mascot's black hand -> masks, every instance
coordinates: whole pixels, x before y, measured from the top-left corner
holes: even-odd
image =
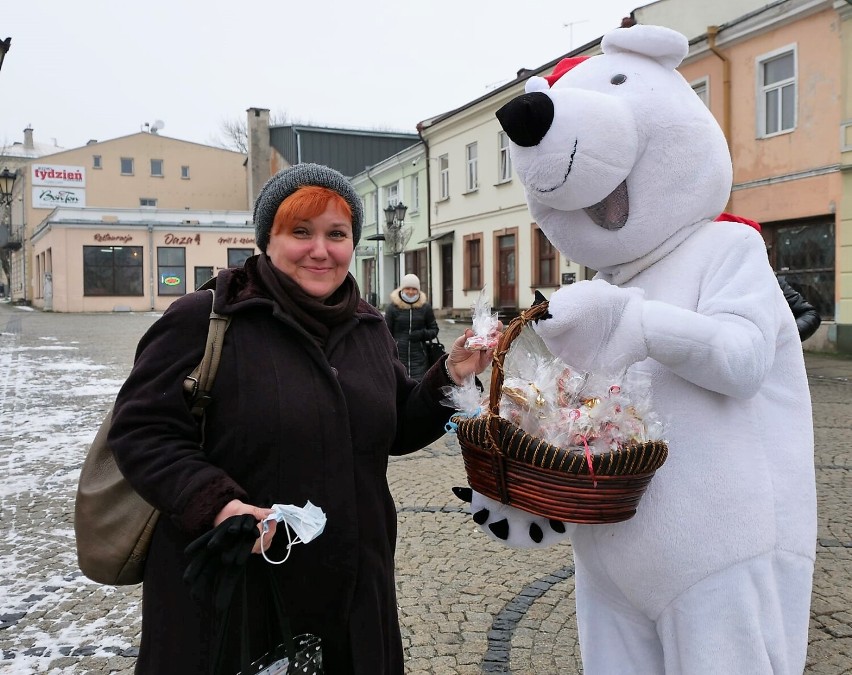
[[[498,538],[504,541],[508,539],[510,530],[508,521],[506,518],[488,524],[489,530]],[[472,489],[468,487],[453,487],[452,491],[456,497],[467,503],[472,502]],[[535,543],[539,543],[543,540],[544,534],[539,524],[532,522],[529,527],[529,536]],[[489,509],[484,508],[471,515],[476,525],[483,526],[488,521],[490,514]],[[561,534],[566,531],[565,525],[561,521],[550,519],[548,521],[549,525],[554,532]]]
[[[222,613],[229,607],[235,586],[241,577],[255,541],[259,535],[257,527],[258,522],[252,515],[244,514],[230,517],[217,526],[192,542],[184,552],[189,561],[186,568],[183,579],[189,586],[191,597],[198,603],[208,603],[212,594],[214,607],[218,613]]]
[[[534,301],[532,306],[535,306],[548,301],[543,294],[539,291],[537,289],[534,293]],[[542,316],[535,320],[536,323],[543,321],[550,318],[553,318],[549,311]]]

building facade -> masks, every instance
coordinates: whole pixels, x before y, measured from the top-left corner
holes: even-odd
[[[414,272],[421,280],[421,288],[432,298],[429,219],[429,200],[424,146],[418,143],[353,176],[351,181],[362,200],[365,219],[361,242],[357,248],[352,271],[358,282],[363,296],[372,304],[383,307],[388,303],[390,292],[397,287],[402,276]],[[404,218],[400,220],[396,208],[404,204]],[[389,209],[392,222],[388,223]]]
[[[34,282],[32,304],[46,311],[71,312],[163,311],[178,297],[194,290],[225,268],[241,266],[246,258],[256,253],[254,228],[249,211],[216,211],[157,209],[122,209],[58,207],[43,219],[31,240]]]
[[[821,311],[823,326],[809,341],[808,348],[852,351],[852,90],[852,8],[847,0],[795,0],[701,3],[694,0],[661,0],[635,10],[628,21],[668,26],[684,33],[690,40],[690,52],[679,70],[715,115],[729,140],[734,168],[734,184],[727,210],[761,222],[772,267]],[[429,168],[430,200],[430,236],[445,234],[431,256],[435,306],[452,313],[466,313],[482,287],[504,313],[530,306],[535,289],[547,295],[560,286],[594,274],[559,255],[538,230],[527,210],[523,191],[512,170],[507,144],[494,115],[499,107],[521,93],[529,76],[549,74],[562,57],[599,53],[599,38],[536,69],[520,71],[514,81],[457,109],[420,123]]]
[[[60,286],[69,288],[56,275],[76,267],[71,259],[58,263],[67,256],[83,256],[78,246],[68,250],[62,248],[59,241],[51,237],[50,265],[43,250],[35,250],[35,234],[40,233],[40,242],[53,225],[50,220],[56,209],[141,209],[151,223],[156,223],[158,210],[184,212],[184,218],[173,217],[171,222],[196,222],[195,211],[215,211],[236,212],[244,227],[248,202],[245,173],[245,154],[170,138],[148,131],[101,142],[91,141],[85,146],[30,159],[19,166],[11,212],[10,235],[6,247],[12,252],[9,289],[11,301],[44,307],[45,274],[55,275],[50,281],[54,289]],[[69,308],[81,306],[69,300],[67,305],[55,302],[53,308],[57,311],[82,311]],[[110,226],[105,220],[101,230]]]

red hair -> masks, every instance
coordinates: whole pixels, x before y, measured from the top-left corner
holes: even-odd
[[[279,206],[274,217],[270,234],[274,234],[301,221],[320,215],[331,205],[340,210],[351,224],[352,220],[352,209],[342,196],[330,188],[312,185],[306,185],[299,188],[285,199]]]

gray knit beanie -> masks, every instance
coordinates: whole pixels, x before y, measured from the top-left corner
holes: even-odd
[[[363,221],[363,212],[361,200],[350,182],[339,172],[326,166],[309,163],[302,163],[281,171],[272,176],[261,189],[255,202],[253,216],[256,232],[256,244],[261,251],[266,251],[275,215],[281,203],[299,188],[305,186],[318,186],[328,188],[339,194],[348,204],[352,213],[352,225],[354,245],[357,245],[360,239]]]

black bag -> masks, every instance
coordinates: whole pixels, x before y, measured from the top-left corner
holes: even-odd
[[[424,342],[424,348],[426,352],[427,362],[429,367],[435,364],[440,358],[446,354],[444,345],[436,338],[435,338],[427,342]]]
[[[321,637],[311,634],[293,635],[288,617],[283,605],[282,590],[277,582],[273,570],[265,569],[269,579],[269,591],[275,616],[270,618],[270,629],[276,630],[280,640],[275,648],[252,661],[250,645],[253,637],[249,631],[247,618],[252,610],[249,605],[244,571],[242,582],[241,617],[241,668],[238,675],[325,675],[322,659]],[[227,618],[224,623],[220,624],[220,632],[217,640],[218,646],[213,646],[216,652],[213,673],[221,673],[221,659],[227,627]]]

